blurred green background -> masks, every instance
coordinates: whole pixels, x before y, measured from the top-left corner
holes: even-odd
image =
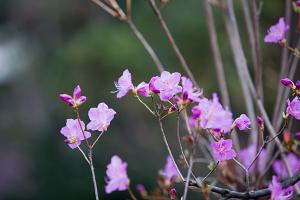
[[[117,80],[122,71],[127,68],[132,72],[135,85],[158,73],[150,58],[132,33],[127,25],[112,18],[89,0],[0,0],[0,125],[1,129],[0,150],[0,199],[41,199],[45,200],[62,199],[94,199],[93,190],[89,169],[78,151],[69,149],[63,142],[64,138],[58,131],[64,126],[66,118],[74,118],[75,114],[68,106],[60,101],[58,97],[60,93],[70,93],[78,83],[89,100],[80,108],[83,119],[88,123],[87,110],[103,101],[118,112],[109,129],[95,149],[95,164],[101,199],[128,199],[126,192],[116,192],[110,195],[104,195],[104,179],[106,166],[113,154],[117,154],[128,163],[128,171],[132,186],[142,182],[148,190],[155,188],[158,170],[163,167],[167,153],[161,139],[157,123],[135,99],[129,95],[122,99],[118,99],[110,92],[115,90],[113,82]],[[163,14],[177,42],[192,70],[198,82],[208,96],[218,89],[217,81],[209,44],[206,22],[201,0],[172,0],[163,8]],[[133,1],[133,19],[137,26],[152,45],[168,70],[183,72],[147,2]],[[219,8],[214,10],[222,53],[234,113],[245,112],[239,84]],[[264,59],[264,81],[266,93],[265,103],[269,112],[271,113],[277,86],[280,57],[280,46],[262,44]],[[284,11],[284,1],[265,1],[262,8],[261,23],[261,33],[265,33],[270,24],[274,24]],[[239,1],[235,0],[236,9],[248,60],[251,67],[251,58]],[[170,119],[167,133],[171,138],[175,133],[175,122]],[[179,149],[174,136],[171,141],[172,149]],[[181,134],[185,133],[183,128]]]

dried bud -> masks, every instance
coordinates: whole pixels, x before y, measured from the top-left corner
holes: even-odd
[[[291,133],[286,130],[285,132],[284,130],[283,138],[285,143],[287,144],[291,141],[292,137]]]

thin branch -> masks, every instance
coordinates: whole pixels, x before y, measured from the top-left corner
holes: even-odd
[[[179,175],[181,180],[184,181],[184,178],[181,172],[178,167],[178,165],[177,165],[172,152],[168,143],[163,127],[161,120],[158,119],[158,121],[160,128],[164,143],[165,143],[167,149],[169,154],[176,169],[178,174]]]
[[[129,185],[127,189],[130,196],[132,200],[137,200],[137,199],[134,194],[130,187],[129,188]]]
[[[183,200],[186,200],[188,189],[189,184],[190,180],[191,172],[192,174],[193,162],[193,156],[190,156],[189,168],[188,169],[187,176],[185,180],[185,185],[184,189]],[[196,178],[195,180],[197,180]]]
[[[93,148],[101,137],[104,133],[104,131],[102,131],[98,136],[94,142],[93,143],[91,147],[92,148]]]
[[[93,164],[93,152],[92,148],[89,149],[89,153],[90,169],[92,174],[92,178],[94,187],[94,191],[96,200],[99,200],[98,190],[96,178]]]
[[[237,160],[234,158],[232,159],[245,171],[246,177],[245,175],[246,179],[246,183],[247,189],[248,189],[250,185],[249,176],[249,170],[242,164]]]
[[[100,0],[90,0],[99,6],[109,14],[114,17],[117,17],[118,15],[118,13],[111,8]]]
[[[218,161],[213,168],[201,181],[201,186],[209,176],[216,170],[219,163]]]
[[[90,163],[87,157],[81,148],[79,146],[77,147],[79,151],[80,151],[84,158],[90,166]]]
[[[200,88],[195,79],[190,69],[190,68],[184,58],[177,45],[176,44],[174,39],[162,16],[160,10],[157,6],[155,0],[148,0],[148,1],[154,12],[158,20],[160,25],[164,32],[175,54],[181,65],[189,77],[192,81],[194,85],[198,88]]]

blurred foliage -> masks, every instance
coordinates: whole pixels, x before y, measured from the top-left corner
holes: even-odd
[[[167,153],[165,147],[162,143],[158,127],[155,120],[130,95],[119,101],[111,91],[115,90],[113,83],[125,68],[129,68],[133,75],[134,83],[138,83],[158,73],[150,58],[130,30],[128,26],[109,16],[90,1],[78,0],[54,0],[50,1],[22,0],[1,0],[0,5],[0,75],[0,110],[1,143],[0,158],[0,199],[74,199],[93,199],[92,184],[89,169],[79,153],[68,148],[64,143],[59,131],[64,124],[66,118],[74,118],[75,114],[64,104],[60,102],[58,95],[63,92],[70,93],[75,85],[79,84],[88,98],[87,103],[82,107],[81,114],[86,122],[88,109],[103,101],[116,110],[117,114],[108,131],[96,147],[95,156],[95,164],[101,199],[125,199],[125,194],[119,191],[108,196],[104,194],[104,179],[106,165],[113,154],[118,154],[129,163],[128,172],[133,186],[139,183],[144,183],[148,190],[155,187],[158,170],[163,167]],[[195,0],[185,1],[173,0],[163,8],[163,14],[179,46],[192,69],[198,82],[204,89],[205,95],[210,96],[212,92],[219,92],[210,49],[205,17],[203,11],[201,1]],[[153,14],[146,1],[133,1],[133,19],[147,40],[151,43],[168,70],[183,72]],[[214,9],[222,54],[234,112],[238,113],[245,112],[243,101],[220,10]],[[278,46],[262,44],[264,57],[265,85],[266,93],[265,102],[270,113],[276,92],[280,59],[280,50]],[[283,13],[283,1],[265,1],[262,8],[261,23],[261,33],[265,33],[268,26],[276,21]],[[235,1],[243,41],[248,59],[251,65],[251,58],[242,15],[239,3]],[[168,136],[174,138],[174,129],[175,121],[170,120],[168,127]],[[170,139],[173,149],[177,148],[176,139]],[[182,127],[182,135],[186,131]],[[204,175],[207,170],[201,170]]]

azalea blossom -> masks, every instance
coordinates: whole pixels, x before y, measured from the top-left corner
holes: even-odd
[[[289,28],[289,27],[285,22],[283,17],[281,17],[278,22],[278,23],[270,27],[267,34],[264,39],[265,42],[270,43],[278,43],[284,39],[285,39],[285,35]]]
[[[159,79],[161,78],[157,76],[153,76],[155,77],[152,77],[149,83],[149,89],[153,92],[157,94],[161,93],[160,92],[159,89],[158,89],[154,86],[154,82]]]
[[[236,158],[236,153],[232,147],[232,141],[233,140],[229,139],[224,140],[222,137],[220,140],[211,144],[212,149],[215,160],[222,162],[223,161],[233,159],[235,156]]]
[[[80,145],[82,140],[87,139],[91,137],[91,133],[87,131],[85,131],[85,125],[83,121],[80,121],[80,125],[79,122],[77,119],[67,119],[66,122],[66,126],[64,127],[60,130],[61,134],[65,136],[67,138],[65,141],[65,143],[69,145],[69,147],[73,149],[79,146]],[[84,135],[83,136],[82,130],[84,131]]]
[[[105,190],[107,194],[111,193],[114,191],[122,191],[127,190],[127,189],[129,185],[129,179],[127,173],[127,163],[122,161],[119,156],[115,155],[111,158],[111,163],[107,165],[107,169],[106,172],[107,177],[106,182],[107,180],[107,185],[105,186]]]
[[[299,97],[296,96],[292,101],[288,100],[287,102],[288,104],[286,112],[290,115],[291,115],[298,120],[300,120],[300,102]]]
[[[111,122],[114,117],[114,116],[116,113],[113,109],[109,108],[104,102],[98,104],[97,108],[91,108],[88,113],[88,115],[91,121],[87,126],[87,129],[91,130],[106,131]]]
[[[234,122],[234,124],[238,129],[242,131],[248,129],[250,129],[251,122],[247,115],[243,114],[241,114],[240,117],[236,118]]]
[[[79,85],[75,87],[73,92],[73,96],[71,96],[67,94],[60,94],[60,96],[61,100],[67,103],[72,107],[77,107],[84,103],[86,100],[87,99],[86,96],[81,96],[81,89]]]
[[[227,133],[231,130],[232,123],[233,121],[232,117],[232,113],[226,108],[224,109],[222,105],[220,103],[217,95],[213,93],[213,99],[209,100],[210,99],[204,98],[200,99],[199,104],[196,106],[192,108],[192,113],[194,118],[198,116],[198,120],[200,120],[200,126],[204,129],[220,130],[220,132]]]
[[[182,87],[180,86],[179,85],[181,76],[180,73],[176,72],[172,73],[165,71],[164,70],[161,74],[160,78],[156,79],[153,84],[156,89],[160,91],[160,99],[163,101],[169,101],[173,96],[182,91]]]
[[[248,168],[253,160],[256,158],[257,152],[257,148],[254,144],[250,146],[241,150],[239,153],[239,157],[242,162],[244,165],[244,166]],[[259,155],[257,159],[250,168],[249,171],[250,173],[254,173],[253,172],[255,168],[256,162],[257,164],[258,168],[258,171],[263,171],[263,170],[265,166],[265,161],[266,151],[263,149]]]
[[[170,183],[171,183],[177,180],[179,176],[178,177],[178,173],[174,164],[171,157],[169,155],[166,160],[166,163],[163,170],[160,170],[159,173],[163,178],[164,176],[164,179]]]
[[[184,101],[187,100],[194,101],[198,102],[200,99],[201,94],[202,96],[202,91],[199,89],[195,87],[194,87],[192,82],[189,78],[183,77],[181,78],[182,88],[183,86],[182,93],[182,97]]]
[[[137,92],[143,96],[148,97],[150,97],[152,93],[152,92],[149,88],[149,84],[145,82],[141,82],[136,88]]]
[[[274,176],[272,177],[272,181],[268,186],[271,191],[271,200],[287,200],[292,199],[293,195],[293,187],[289,187],[284,189],[276,176]]]
[[[126,95],[130,90],[134,89],[132,82],[131,74],[127,68],[126,70],[124,70],[121,77],[120,76],[117,82],[115,82],[115,86],[117,89],[117,98],[120,98]]]

